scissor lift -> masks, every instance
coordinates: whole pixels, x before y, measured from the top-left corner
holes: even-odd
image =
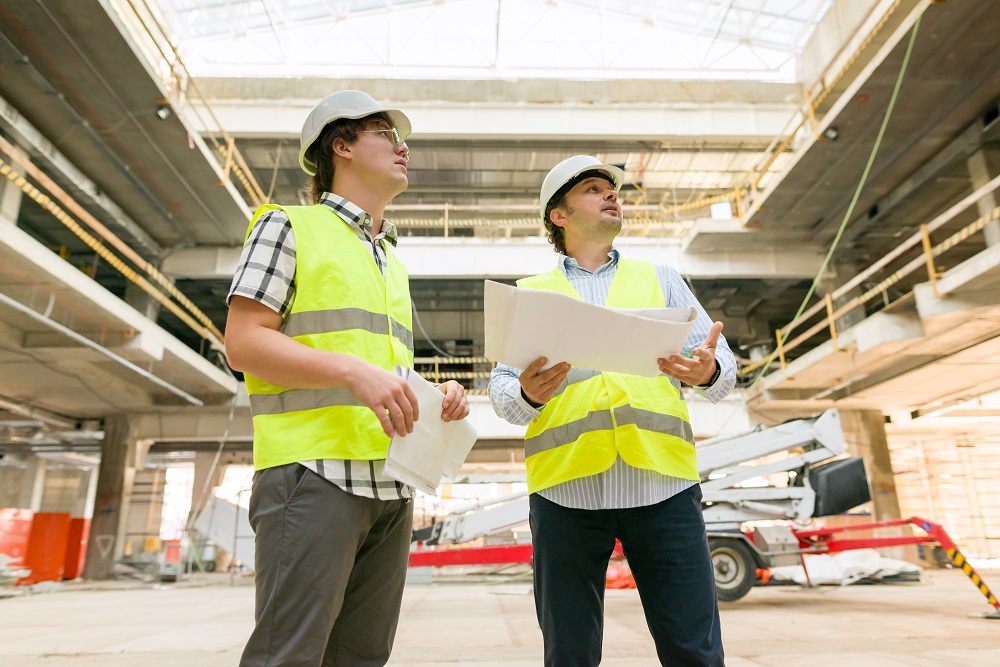
[[[717,594],[721,601],[738,601],[755,586],[767,582],[772,565],[802,562],[805,554],[827,554],[856,549],[938,543],[948,553],[954,564],[965,571],[996,610],[1000,610],[996,599],[941,526],[917,517],[818,530],[799,529],[787,524],[773,525],[745,532],[741,528],[748,522],[790,522],[801,525],[816,517],[839,515],[870,500],[868,480],[861,458],[845,458],[844,440],[838,412],[830,409],[819,416],[700,442],[697,447],[703,498],[703,510],[715,574]],[[410,555],[410,566],[472,565],[531,562],[531,545],[519,545],[450,549],[426,549],[438,545],[458,544],[504,532],[528,522],[528,500],[526,492],[473,504],[426,528],[415,530],[413,540],[419,544]],[[904,526],[911,525],[923,530],[923,535],[846,539],[844,533]],[[764,486],[748,486],[763,480],[769,482]]]

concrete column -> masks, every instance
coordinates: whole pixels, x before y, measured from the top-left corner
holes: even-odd
[[[73,510],[73,516],[91,520],[94,515],[94,507],[96,498],[98,483],[99,467],[96,466],[85,472],[84,492],[80,497],[80,503]]]
[[[995,175],[989,165],[986,154],[981,147],[967,159],[967,165],[971,182],[975,190],[991,180]],[[1000,220],[995,220],[985,225],[984,234],[987,246],[992,246],[1000,243]],[[997,204],[997,199],[995,193],[990,193],[977,202],[978,216],[991,215]]]
[[[885,417],[879,410],[841,410],[840,414],[845,443],[848,455],[861,457],[864,461],[871,487],[873,520],[878,521],[901,518],[901,516],[888,445],[885,433]],[[880,550],[884,556],[918,562],[915,547],[894,547]],[[910,534],[909,529],[884,529],[884,535],[899,535]]]
[[[192,497],[190,517],[196,517],[205,507],[214,489],[220,485],[224,476],[226,466],[220,463],[213,470],[212,465],[216,457],[215,452],[197,452],[195,456],[195,473],[192,488]]]
[[[0,224],[7,223],[17,224],[21,204],[23,196],[23,190],[6,177],[0,177]],[[19,157],[26,159],[27,155],[19,150],[15,149],[19,153]]]
[[[835,270],[832,275],[828,275],[821,278],[817,285],[817,295],[825,300],[825,295],[834,291],[849,279],[854,277],[859,272],[857,267],[852,264],[839,263],[835,265]],[[837,319],[835,323],[838,333],[842,332],[865,319],[866,315],[864,306],[858,306]],[[859,286],[850,290],[839,298],[834,300],[833,305],[835,310],[842,304],[863,293],[863,287]]]
[[[25,476],[24,457],[18,454],[4,453],[4,465],[0,465],[0,508],[22,508],[20,504],[23,480]]]
[[[81,516],[74,513],[74,509],[78,506],[86,491],[84,487],[85,473],[75,468],[50,468],[47,472],[41,506],[41,512],[63,512],[68,513],[72,516]]]
[[[85,567],[83,576],[87,579],[112,579],[114,561],[120,556],[123,546],[124,517],[128,515],[128,506],[134,480],[136,447],[134,420],[124,415],[114,415],[106,418],[104,424],[105,436],[102,446],[102,453]]]
[[[22,479],[20,498],[17,507],[29,509],[35,512],[40,511],[44,492],[47,461],[29,453],[26,463],[25,473]]]
[[[157,320],[161,304],[157,301],[148,293],[132,282],[128,281],[125,288],[124,301],[129,305],[136,309],[142,315],[155,322]]]

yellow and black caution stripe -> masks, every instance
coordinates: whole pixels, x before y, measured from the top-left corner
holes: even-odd
[[[946,550],[955,565],[962,569],[994,608],[1000,609],[1000,603],[972,566],[968,562],[962,553],[956,548],[951,548]]]

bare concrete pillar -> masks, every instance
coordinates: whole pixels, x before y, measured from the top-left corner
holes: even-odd
[[[989,164],[985,151],[981,147],[967,159],[967,165],[971,182],[975,190],[981,187],[991,180],[995,175]],[[983,231],[987,246],[992,246],[1000,243],[1000,220],[994,220],[986,225]],[[977,206],[979,217],[991,215],[997,204],[995,193],[990,193],[977,202]]]
[[[121,554],[123,546],[124,517],[128,515],[128,506],[134,480],[136,448],[134,420],[124,415],[113,415],[104,420],[105,437],[102,446],[102,452],[85,567],[83,576],[87,579],[112,579],[114,562]]]
[[[213,452],[197,452],[195,456],[195,471],[192,489],[192,497],[190,517],[196,517],[205,507],[214,489],[220,485],[223,479],[226,465],[218,464],[213,468],[217,455]]]
[[[86,490],[84,485],[86,480],[86,473],[76,468],[64,468],[48,468],[46,476],[40,511],[47,512],[64,512],[76,517],[82,516],[76,510],[85,496]]]
[[[124,299],[126,303],[134,308],[141,314],[154,322],[157,320],[161,304],[147,292],[134,283],[130,281],[126,283],[125,290]]]
[[[0,224],[5,223],[17,225],[23,195],[23,191],[11,180],[5,177],[0,177]],[[15,149],[19,153],[19,157],[27,158],[26,154],[19,150]]]
[[[98,484],[99,467],[93,467],[86,471],[85,488],[85,493],[81,495],[80,502],[73,510],[73,516],[91,520],[93,516]]]
[[[821,278],[817,285],[817,295],[824,299],[827,293],[831,293],[859,273],[858,267],[852,264],[839,263],[834,267],[835,271]],[[853,326],[866,318],[866,313],[863,305],[859,305],[835,320],[836,331],[841,332]],[[833,306],[835,310],[851,299],[861,295],[863,291],[862,286],[856,286],[837,299],[833,299]]]
[[[861,457],[864,461],[870,484],[872,499],[871,504],[874,521],[880,521],[901,518],[900,510],[888,444],[885,432],[885,417],[879,410],[841,410],[840,415],[847,452],[851,455]],[[888,557],[918,562],[916,547],[895,547],[879,550]],[[883,529],[882,535],[907,535],[912,533],[907,529]]]
[[[25,473],[22,478],[21,491],[17,507],[33,510],[34,513],[40,511],[44,492],[47,462],[33,454],[29,454],[26,463]]]

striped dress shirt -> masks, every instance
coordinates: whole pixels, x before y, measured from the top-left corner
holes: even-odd
[[[564,507],[582,509],[623,509],[646,506],[661,502],[698,483],[630,466],[619,456],[611,468],[595,475],[569,481],[538,492],[541,496]],[[500,417],[513,424],[526,425],[541,412],[523,399],[518,378],[522,371],[499,363],[492,373],[488,392],[495,410]],[[612,248],[607,263],[592,272],[579,266],[575,259],[561,255],[558,266],[585,302],[604,306],[618,264],[619,252]],[[712,321],[677,271],[668,266],[656,264],[655,269],[668,307],[686,308],[693,305],[697,312],[697,318],[686,341],[686,347],[697,348],[708,336]],[[718,402],[732,392],[736,379],[736,361],[724,337],[720,335],[716,356],[720,372],[716,382],[708,387],[694,387],[698,393],[712,402]]]

